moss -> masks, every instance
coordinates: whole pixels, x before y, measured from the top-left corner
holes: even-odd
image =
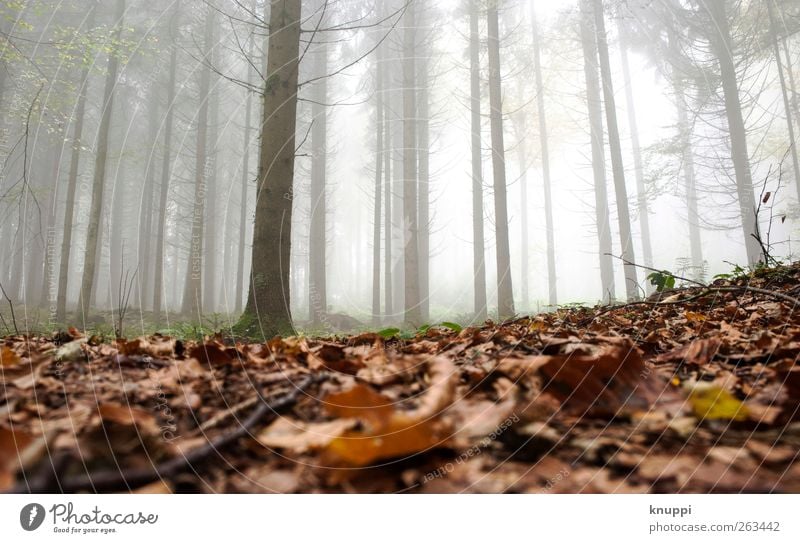
[[[241,316],[236,324],[232,327],[233,335],[250,340],[263,341],[278,336],[284,336],[297,335],[291,322],[286,321],[282,319],[274,319],[260,318],[253,313],[245,311]]]

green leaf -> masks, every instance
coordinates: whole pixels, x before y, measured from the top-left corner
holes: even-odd
[[[417,333],[422,333],[420,334],[427,332],[431,327],[431,325],[430,324],[427,324],[420,326],[417,331]]]
[[[390,339],[396,336],[401,332],[399,328],[390,327],[379,331],[378,335],[385,339]]]
[[[658,272],[654,272],[648,275],[647,277],[652,285],[656,287],[657,293],[667,289],[671,289],[675,287],[675,276],[670,272],[665,270]]]
[[[463,327],[460,325],[456,323],[450,322],[445,321],[440,324],[441,326],[449,329],[457,333],[462,331]]]

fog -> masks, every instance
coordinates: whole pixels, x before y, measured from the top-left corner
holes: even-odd
[[[799,116],[800,5],[790,0],[562,0],[386,0],[170,0],[29,0],[0,4],[0,280],[5,327],[12,307],[20,327],[37,328],[112,326],[116,332],[175,328],[175,323],[197,323],[210,330],[252,331],[247,316],[255,317],[264,336],[293,330],[315,333],[450,321],[464,324],[556,309],[557,305],[619,302],[651,295],[650,272],[662,269],[701,283],[734,269],[791,260],[796,247],[800,174],[794,141]]]

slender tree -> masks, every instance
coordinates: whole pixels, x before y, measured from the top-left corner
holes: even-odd
[[[164,122],[164,137],[159,196],[156,217],[156,226],[153,292],[153,312],[156,323],[160,323],[164,288],[165,232],[169,190],[171,175],[172,136],[176,101],[177,45],[173,42],[170,46],[170,56],[167,86],[167,95],[166,110]],[[177,33],[180,11],[180,2],[176,1],[170,19],[170,35],[174,39]]]
[[[375,74],[376,122],[375,134],[376,140],[375,165],[375,182],[373,218],[373,242],[372,265],[372,325],[379,325],[381,316],[381,223],[382,191],[381,185],[383,172],[382,168],[385,154],[383,146],[384,126],[383,81],[383,66],[382,49],[379,44],[377,51]]]
[[[328,45],[323,39],[314,55],[314,77],[319,79],[313,83],[312,122],[311,132],[312,146],[310,201],[309,256],[309,315],[313,324],[318,325],[324,322],[327,311],[327,274],[326,257],[327,250],[326,227],[327,204],[326,189],[327,152],[327,97]]]
[[[621,62],[625,92],[628,127],[631,139],[631,148],[633,159],[637,193],[637,208],[640,227],[644,266],[653,267],[653,259],[647,192],[644,179],[644,170],[636,111],[634,99],[633,86],[631,78],[625,29],[621,20],[618,20],[618,32],[620,39],[620,48]]]
[[[603,301],[609,302],[615,300],[615,284],[611,253],[612,249],[609,210],[607,192],[604,144],[604,131],[602,119],[602,102],[598,72],[595,26],[591,0],[582,0],[580,6],[580,23],[581,41],[584,59],[584,71],[591,143],[591,154],[594,185],[596,226],[599,245],[599,259]]]
[[[84,268],[78,302],[78,319],[85,322],[85,318],[89,311],[93,301],[96,279],[97,266],[99,259],[98,251],[101,241],[100,225],[103,203],[110,128],[114,101],[114,89],[117,82],[119,63],[118,53],[114,44],[109,55],[102,105],[100,124],[98,131],[97,146],[92,187],[92,195],[84,258]],[[114,43],[119,45],[121,36],[125,6],[125,0],[117,0],[114,18],[115,29],[114,34]]]
[[[404,273],[404,303],[405,323],[413,325],[421,325],[420,291],[419,284],[419,240],[417,200],[417,184],[418,180],[417,161],[416,83],[415,62],[416,19],[414,2],[407,6],[404,16],[403,51],[403,185]]]
[[[633,245],[627,193],[618,126],[616,115],[616,107],[609,55],[604,13],[602,0],[595,0],[593,5],[595,21],[595,28],[607,124],[608,136],[616,198],[621,250],[621,256],[626,262],[635,263],[635,255]],[[627,300],[635,300],[638,296],[638,286],[635,267],[631,264],[624,264],[624,271]]]
[[[501,319],[511,317],[515,314],[511,273],[506,189],[505,155],[503,129],[502,94],[500,64],[499,29],[497,5],[493,2],[489,5],[487,15],[489,75],[490,114],[494,195],[497,274],[498,315]]]
[[[83,63],[78,80],[78,94],[74,116],[74,124],[69,172],[68,177],[63,226],[63,235],[60,253],[58,281],[58,290],[56,304],[56,321],[63,324],[66,319],[66,308],[69,278],[70,260],[71,255],[76,193],[78,183],[79,167],[81,152],[81,142],[86,111],[87,94],[89,81],[89,64]],[[87,17],[87,29],[91,30],[94,26],[96,11],[96,3],[92,2],[89,8],[89,13]],[[0,69],[0,73],[4,72],[4,69]]]
[[[208,151],[208,137],[211,73],[212,49],[216,10],[209,6],[206,14],[203,47],[203,66],[200,71],[199,86],[199,107],[197,117],[197,130],[195,156],[195,183],[192,203],[190,243],[182,305],[182,313],[200,320],[203,309],[203,284],[202,280],[203,268],[204,224],[207,184],[210,172],[213,165],[210,161],[210,155]]]
[[[481,102],[480,79],[480,45],[478,0],[469,0],[469,12],[470,34],[469,39],[470,79],[471,159],[473,248],[473,292],[474,300],[473,304],[476,321],[483,322],[487,317],[484,228],[482,152],[481,141]]]
[[[747,142],[747,136],[741,106],[736,68],[733,56],[733,48],[728,17],[727,2],[722,0],[699,0],[701,6],[710,15],[709,39],[713,53],[719,64],[726,116],[731,146],[731,157],[733,164],[743,234],[748,263],[753,265],[761,260],[760,246],[755,236],[757,230],[755,212],[755,202]]]
[[[553,219],[550,163],[544,94],[541,61],[541,46],[534,1],[531,1],[530,8],[533,39],[534,66],[536,85],[537,102],[539,125],[539,135],[541,150],[542,171],[544,188],[544,199],[547,247],[548,291],[548,300],[551,307],[557,307],[557,283],[555,261],[554,221]]]

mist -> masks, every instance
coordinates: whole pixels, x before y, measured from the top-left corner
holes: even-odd
[[[553,310],[565,305],[622,302],[645,298],[656,290],[650,275],[664,269],[687,282],[709,283],[719,274],[792,260],[796,245],[800,183],[797,152],[800,5],[793,1],[494,0],[325,0],[81,1],[29,0],[0,4],[0,282],[5,300],[2,325],[28,329],[112,327],[118,334],[181,328],[263,335],[413,327],[446,321],[464,325]]]

